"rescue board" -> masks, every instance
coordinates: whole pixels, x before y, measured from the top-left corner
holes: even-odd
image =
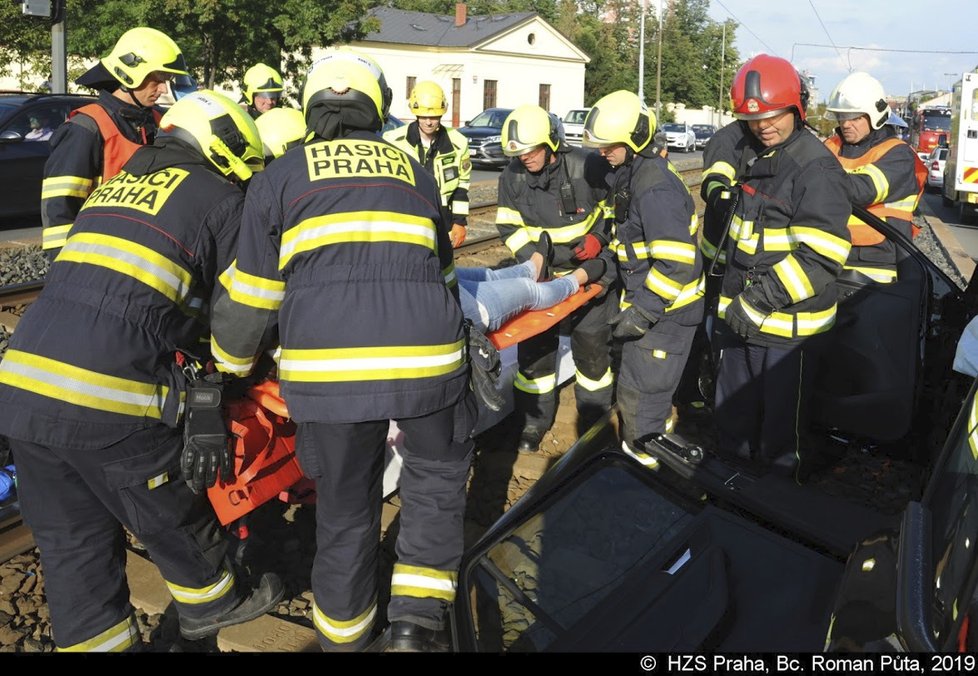
[[[520,314],[507,321],[497,330],[488,334],[488,338],[498,350],[502,350],[543,332],[556,325],[576,310],[598,295],[603,290],[602,286],[596,283],[592,283],[580,288],[573,295],[553,306],[545,309],[528,311]]]

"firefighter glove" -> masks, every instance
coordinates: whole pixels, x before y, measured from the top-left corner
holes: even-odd
[[[613,337],[622,340],[631,340],[641,338],[658,319],[635,305],[631,305],[612,318],[608,323],[613,326]]]
[[[223,416],[221,383],[202,379],[189,381],[187,386],[186,409],[186,418],[184,430],[184,446],[181,456],[181,467],[185,481],[195,494],[199,494],[216,483],[219,478],[226,483],[233,479],[233,459],[227,429]]]
[[[760,333],[760,326],[751,319],[746,308],[746,306],[766,317],[776,310],[767,299],[760,285],[752,284],[732,300],[726,309],[725,319],[732,330],[745,341]]]
[[[501,365],[498,352],[489,339],[468,321],[466,321],[466,330],[468,337],[468,351],[471,368],[470,384],[479,400],[485,407],[494,412],[500,411],[505,403],[504,397],[497,389],[498,378],[501,370]]]
[[[599,255],[603,247],[602,241],[596,236],[592,234],[587,234],[577,246],[573,249],[574,257],[577,261],[583,261],[593,259]]]
[[[466,226],[459,223],[454,223],[451,229],[450,236],[453,248],[458,248],[464,241],[466,237]]]

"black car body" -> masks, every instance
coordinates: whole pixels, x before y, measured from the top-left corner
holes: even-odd
[[[716,133],[717,129],[714,125],[702,124],[695,124],[691,126],[696,138],[695,145],[696,149],[703,149],[712,136]]]
[[[643,450],[659,460],[652,470],[619,450],[608,418],[594,426],[463,556],[454,611],[455,646],[461,651],[800,652],[847,650],[952,651],[964,640],[974,651],[976,605],[978,510],[978,381],[950,370],[958,337],[978,308],[978,280],[963,291],[900,233],[862,209],[857,211],[902,251],[898,282],[882,285],[844,276],[840,281],[840,316],[819,377],[812,409],[816,431],[826,443],[858,444],[853,452],[898,453],[918,457],[923,489],[889,509],[836,492],[716,457],[707,435],[693,443],[675,434],[650,439]],[[880,488],[871,484],[862,488],[871,495]]]
[[[40,214],[40,199],[44,165],[50,153],[49,143],[45,140],[34,141],[26,138],[31,129],[30,117],[38,117],[47,121],[49,128],[54,129],[64,122],[71,111],[95,101],[95,97],[79,95],[59,94],[38,94],[15,92],[0,92],[0,182],[4,187],[4,199],[0,201],[0,218],[38,219]]]
[[[489,108],[482,112],[457,130],[468,139],[470,156],[473,166],[503,167],[511,160],[502,152],[501,137],[503,123],[512,110],[504,108]]]
[[[497,168],[505,167],[512,158],[508,157],[503,153],[501,141],[502,128],[504,122],[513,109],[504,108],[489,108],[480,113],[457,130],[468,139],[470,156],[473,165]],[[557,127],[561,143],[565,141],[565,132],[561,119],[553,113],[548,113]]]

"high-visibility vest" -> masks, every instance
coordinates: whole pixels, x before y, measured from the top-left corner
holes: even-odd
[[[914,174],[919,188],[911,208],[897,208],[896,204],[904,200],[868,205],[867,210],[882,219],[891,218],[907,221],[911,224],[912,237],[917,237],[920,228],[913,223],[913,212],[923,192],[927,176],[926,168],[914,153]],[[889,138],[871,148],[863,155],[857,158],[848,158],[838,155],[842,145],[842,140],[837,134],[825,140],[825,145],[836,157],[848,173],[860,167],[875,163],[894,147],[905,143],[897,138]],[[848,221],[852,244],[858,246],[871,246],[884,242],[885,236],[853,214]]]
[[[143,143],[137,143],[130,140],[123,135],[107,111],[100,104],[89,104],[70,113],[69,117],[73,117],[78,114],[85,114],[96,122],[103,140],[103,166],[100,183],[118,174],[124,164],[130,159],[137,149],[145,145],[147,140],[143,131]],[[153,114],[155,122],[158,126],[162,115],[154,109]]]

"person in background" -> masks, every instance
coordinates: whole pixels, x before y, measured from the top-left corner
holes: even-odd
[[[283,90],[283,78],[275,69],[263,63],[258,63],[248,69],[243,77],[241,90],[242,90],[240,103],[254,119],[279,105]]]
[[[556,273],[567,272],[586,261],[598,258],[610,238],[603,200],[608,190],[603,180],[609,166],[599,155],[561,143],[555,120],[538,105],[523,105],[511,112],[502,125],[502,151],[513,159],[499,178],[496,229],[519,263],[528,260],[545,232],[553,242],[554,254],[553,262]],[[515,379],[516,411],[524,419],[518,450],[534,453],[557,417],[557,347],[560,333],[570,333],[573,358],[576,366],[575,395],[578,413],[578,429],[583,433],[612,406],[614,382],[611,367],[609,318],[614,314],[613,293],[604,293],[574,312],[558,326],[518,344],[519,369]],[[615,279],[601,279],[607,290]]]
[[[138,538],[158,567],[173,599],[182,636],[193,641],[213,636],[223,627],[253,619],[273,608],[284,593],[279,577],[268,573],[250,590],[226,556],[227,540],[203,491],[219,478],[228,479],[231,459],[223,420],[214,402],[213,444],[202,443],[193,394],[201,383],[187,374],[209,332],[204,312],[220,273],[233,259],[244,198],[241,183],[262,166],[261,147],[254,123],[231,99],[205,90],[177,102],[164,116],[153,144],[137,150],[116,176],[95,190],[81,209],[61,254],[52,264],[40,296],[23,317],[0,365],[0,434],[9,437],[17,467],[21,510],[39,548],[54,639],[59,651],[137,651],[142,645],[126,577],[125,528]]]
[[[29,117],[30,131],[25,135],[24,139],[28,141],[45,141],[49,140],[54,130],[49,126],[47,118],[40,114]]]
[[[125,32],[107,56],[76,80],[76,84],[100,90],[98,101],[73,111],[67,123],[60,126],[50,139],[51,153],[45,164],[41,193],[42,247],[52,261],[64,244],[82,204],[94,189],[115,175],[139,147],[153,142],[162,113],[155,108],[156,101],[168,91],[168,84],[174,75],[189,75],[183,55],[174,41],[162,32],[148,27],[137,27]]]
[[[257,118],[255,122],[260,134],[264,149],[266,167],[273,160],[281,157],[291,148],[301,146],[304,139],[307,134],[305,118],[302,112],[293,108],[279,107],[271,110]]]
[[[850,212],[845,173],[825,147],[804,127],[807,97],[801,77],[787,60],[763,54],[748,61],[736,74],[731,89],[734,116],[744,121],[763,148],[740,181],[740,196],[732,215],[726,243],[726,263],[720,291],[715,341],[719,350],[715,417],[718,429],[718,452],[726,458],[746,460],[801,481],[818,461],[814,449],[801,447],[801,436],[806,426],[808,398],[814,380],[817,350],[814,340],[832,328],[837,314],[836,280],[849,254],[850,242],[846,224]]]
[[[691,194],[676,170],[660,153],[652,138],[657,126],[655,116],[635,94],[621,89],[600,99],[589,112],[583,134],[584,147],[595,148],[611,167],[607,182],[614,212],[615,236],[604,256],[616,267],[623,291],[619,312],[610,319],[614,338],[622,344],[621,368],[617,379],[617,404],[622,424],[623,450],[650,467],[658,461],[645,452],[645,440],[667,431],[674,394],[685,365],[696,328],[702,320],[704,283],[701,256],[696,246],[698,223]]]
[[[288,151],[251,182],[246,199],[237,256],[224,274],[212,315],[212,349],[222,371],[245,377],[253,368],[257,357],[280,337],[279,377],[282,395],[297,426],[296,452],[304,473],[316,483],[317,550],[312,571],[312,622],[324,651],[359,651],[371,644],[378,613],[378,568],[383,460],[390,420],[396,420],[405,437],[400,486],[400,524],[387,613],[391,651],[444,651],[450,648],[447,612],[454,599],[463,543],[462,520],[473,443],[470,437],[476,421],[474,398],[470,391],[465,328],[455,286],[453,254],[435,180],[417,161],[377,136],[386,118],[391,93],[377,63],[352,49],[334,49],[312,65],[301,97],[309,136],[300,150]]]
[[[926,169],[909,144],[893,136],[887,125],[891,112],[882,85],[874,78],[865,72],[854,72],[845,77],[835,88],[829,98],[826,115],[839,123],[834,135],[824,142],[846,171],[849,197],[853,205],[865,207],[873,214],[885,220],[910,239],[919,229],[913,222],[913,216],[926,184]],[[852,213],[848,224],[852,245],[845,269],[854,272],[869,281],[885,284],[897,281],[897,246],[881,233]]]
[[[443,91],[437,83],[430,81],[421,81],[413,88],[408,101],[410,111],[416,116],[415,122],[390,130],[384,135],[385,139],[408,153],[433,174],[439,187],[443,206],[452,225],[451,236],[453,247],[459,247],[465,240],[469,205],[469,190],[471,178],[471,165],[467,138],[454,129],[443,126],[440,119],[447,113],[447,100]]]

